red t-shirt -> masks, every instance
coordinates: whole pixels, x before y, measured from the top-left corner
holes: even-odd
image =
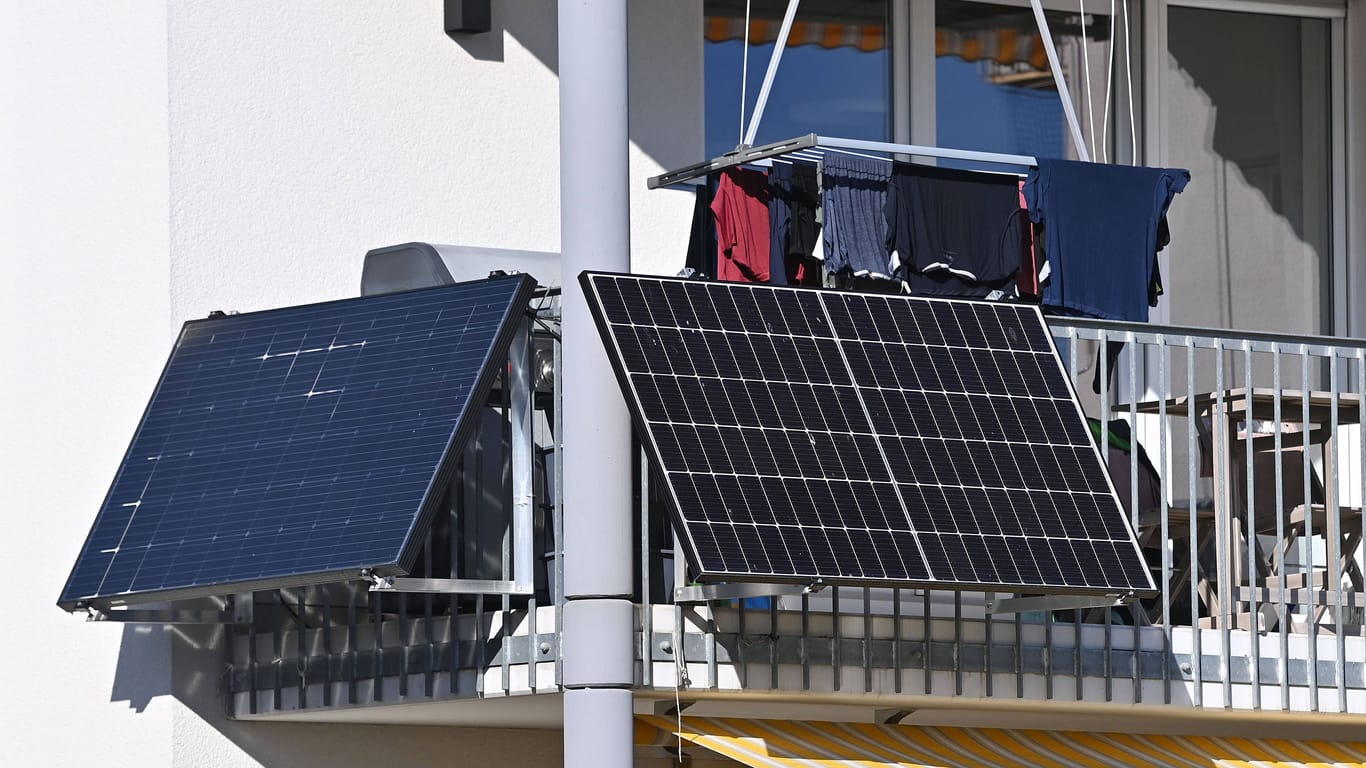
[[[766,172],[732,167],[722,171],[711,209],[715,217],[718,243],[717,277],[721,280],[743,282],[768,282],[770,278],[770,251],[769,192]]]

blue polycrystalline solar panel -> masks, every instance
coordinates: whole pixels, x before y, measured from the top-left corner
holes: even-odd
[[[524,276],[463,283],[446,287],[194,321],[186,323],[60,599],[61,606],[137,601],[322,582],[341,574],[350,579],[367,567],[394,574],[410,566],[460,449],[493,382],[535,283]]]
[[[1032,592],[1152,592],[1154,587],[1038,310],[1034,307],[585,273],[582,282],[643,440],[664,479],[691,566],[702,579],[910,584]]]

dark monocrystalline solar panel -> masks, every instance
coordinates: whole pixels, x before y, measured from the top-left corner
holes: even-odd
[[[947,585],[1048,592],[1152,592],[1152,583],[1037,308],[1018,305],[924,299],[585,273],[584,287],[643,439],[664,478],[691,564],[701,578]]]
[[[364,567],[393,573],[410,567],[417,534],[426,528],[452,464],[493,381],[534,283],[528,276],[471,282],[440,288],[193,321],[185,325],[59,601],[63,607],[237,591],[242,588],[316,583],[341,573],[353,578]]]

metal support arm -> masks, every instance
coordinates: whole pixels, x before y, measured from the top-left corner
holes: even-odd
[[[522,587],[515,581],[469,579],[454,579],[391,577],[371,576],[370,592],[453,594],[532,595],[534,590],[530,587]]]
[[[1130,603],[1135,599],[1135,594],[1131,592],[1121,595],[1116,594],[1104,595],[1048,595],[997,599],[989,592],[986,607],[987,612],[991,614],[1004,614],[1060,610],[1121,607]]]
[[[780,584],[746,583],[735,583],[696,585],[677,587],[674,591],[675,603],[697,603],[715,600],[743,599],[754,597],[781,596],[789,595],[793,596],[814,593],[824,588],[824,583],[815,583],[807,585],[795,584]]]

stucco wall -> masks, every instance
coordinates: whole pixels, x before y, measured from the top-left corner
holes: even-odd
[[[180,323],[218,308],[244,311],[358,295],[362,255],[369,248],[412,240],[552,251],[558,249],[558,123],[555,4],[536,0],[501,0],[493,5],[495,32],[453,40],[442,31],[441,2],[283,4],[258,0],[227,4],[205,0],[89,6],[0,0],[0,246],[7,275],[0,282],[0,398],[4,404],[0,496],[4,561],[21,585],[0,592],[4,617],[24,622],[23,632],[6,631],[3,682],[5,696],[0,762],[7,765],[71,764],[97,755],[104,765],[293,765],[325,760],[329,765],[559,763],[560,735],[550,730],[512,734],[466,730],[227,722],[219,693],[221,656],[203,631],[83,623],[53,605],[145,404]],[[676,272],[686,249],[691,203],[688,193],[646,191],[644,176],[698,159],[702,150],[700,2],[632,1],[632,248],[638,270]]]
[[[109,767],[168,764],[172,703],[143,695],[148,690],[168,690],[167,637],[110,624],[90,625],[55,608],[55,601],[159,373],[171,335],[167,259],[167,156],[165,8],[136,0],[96,5],[0,1],[0,329],[0,558],[11,578],[0,594],[0,657],[0,763],[7,765],[75,765],[96,758]]]

